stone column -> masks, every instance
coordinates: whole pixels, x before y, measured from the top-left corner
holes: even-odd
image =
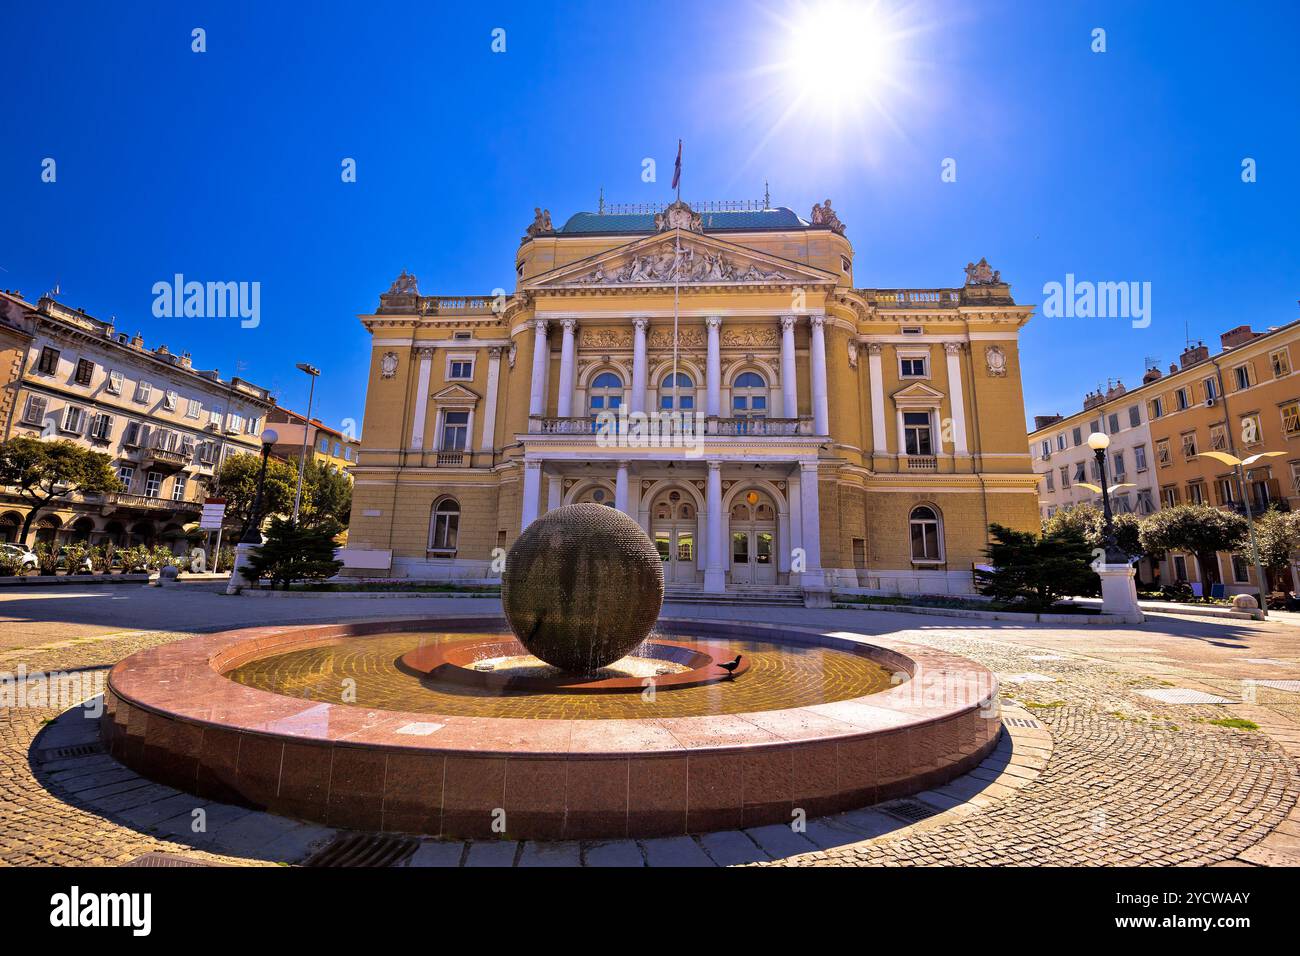
[[[521,530],[526,529],[538,516],[540,501],[542,466],[541,461],[526,461],[524,465],[523,483],[521,505]]]
[[[486,394],[482,422],[482,429],[479,446],[480,450],[489,452],[495,450],[495,424],[500,374],[500,366],[503,349],[499,347],[491,347],[488,351],[488,364]]]
[[[887,454],[887,436],[883,386],[882,345],[874,342],[867,345],[870,382],[870,392],[873,440],[873,450],[875,454]]]
[[[631,412],[646,412],[647,373],[647,355],[646,344],[649,319],[637,318],[633,320],[634,334],[634,347],[632,381]]]
[[[789,522],[789,539],[783,548],[789,556],[795,548],[800,550],[803,546],[802,523],[802,510],[803,506],[801,492],[800,472],[796,470],[788,480]],[[794,584],[800,581],[800,572],[794,571],[792,561],[790,583]]]
[[[725,592],[724,535],[724,522],[722,496],[721,461],[709,461],[706,498],[707,514],[707,547],[708,551],[704,585],[704,590],[712,592]]]
[[[529,416],[541,416],[545,414],[546,383],[547,369],[549,361],[549,344],[547,338],[547,320],[538,319],[534,321],[534,342],[530,389]]]
[[[811,337],[810,351],[811,357],[811,373],[814,431],[816,435],[829,435],[827,374],[824,325],[825,315],[814,315],[810,317]]]
[[[805,590],[824,588],[825,583],[820,554],[820,520],[818,466],[817,461],[800,461],[801,472],[800,491],[802,510],[801,532],[806,564],[801,583]]]
[[[554,510],[562,505],[562,478],[557,476],[548,476],[548,488],[547,511]]]
[[[416,402],[410,444],[411,450],[422,451],[429,399],[429,392],[433,348],[416,348],[415,353],[420,357],[420,363],[416,388]]]
[[[578,323],[573,319],[564,319],[561,323],[563,333],[557,407],[557,415],[561,418],[571,417],[572,413],[575,367],[575,333]]]
[[[706,416],[721,417],[720,400],[720,381],[721,377],[720,356],[720,328],[723,320],[718,315],[706,318],[707,340],[706,383]]]
[[[964,397],[961,369],[961,358],[962,346],[958,343],[945,343],[947,374],[949,385],[949,397],[953,426],[953,454],[964,455],[968,454],[965,418]]]
[[[786,418],[798,418],[797,393],[797,379],[794,334],[796,316],[785,316],[780,319],[781,335],[780,368],[783,401],[782,416]]]
[[[615,508],[625,514],[629,514],[629,491],[628,487],[629,477],[629,461],[619,461],[617,465],[615,495]]]

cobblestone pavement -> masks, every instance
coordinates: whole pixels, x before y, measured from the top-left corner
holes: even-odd
[[[1016,737],[1016,758],[1007,750],[970,776],[919,798],[939,814],[912,826],[879,808],[812,821],[804,834],[780,826],[672,839],[571,844],[424,841],[407,865],[845,865],[1022,864],[1297,865],[1300,861],[1297,760],[1300,749],[1300,684],[1298,633],[1288,624],[1154,617],[1142,627],[971,626],[972,622],[880,612],[669,606],[664,615],[777,621],[889,636],[969,655],[1002,675],[1004,694],[1044,726]],[[58,759],[56,751],[90,737],[55,708],[14,707],[0,704],[0,865],[120,863],[147,852],[163,851],[209,862],[271,863],[299,861],[333,831],[220,805],[204,805],[208,831],[195,835],[190,821],[197,801],[139,779],[104,755]],[[424,613],[492,613],[495,601],[310,601],[245,602],[192,591],[126,593],[119,588],[87,601],[121,600],[111,627],[58,620],[68,605],[39,596],[0,593],[0,621],[24,620],[24,638],[0,623],[0,671],[58,669],[94,678],[135,650],[211,628],[213,620],[268,623]],[[1226,703],[1171,704],[1141,693],[1182,690],[1219,695]],[[1221,725],[1251,720],[1258,730]]]

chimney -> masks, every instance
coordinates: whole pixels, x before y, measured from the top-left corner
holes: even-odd
[[[1181,367],[1186,368],[1197,363],[1208,360],[1209,356],[1209,351],[1207,346],[1202,342],[1198,342],[1196,346],[1185,349],[1180,358]]]
[[[1221,336],[1221,345],[1224,350],[1234,348],[1251,340],[1261,334],[1253,331],[1250,325],[1242,325],[1224,332]]]
[[[1053,414],[1051,415],[1038,415],[1034,417],[1035,430],[1040,430],[1056,423],[1062,420],[1061,414]]]
[[[1142,379],[1143,386],[1145,385],[1158,380],[1163,376],[1159,368],[1153,367],[1145,372]]]

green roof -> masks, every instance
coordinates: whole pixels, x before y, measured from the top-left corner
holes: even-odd
[[[707,212],[701,213],[704,232],[726,232],[748,230],[785,230],[806,228],[809,224],[787,207],[777,207],[763,210]],[[580,212],[574,214],[556,233],[560,235],[591,234],[622,234],[651,233],[655,231],[654,214],[611,214]]]

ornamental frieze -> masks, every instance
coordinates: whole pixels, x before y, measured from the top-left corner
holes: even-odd
[[[793,277],[779,270],[765,270],[756,263],[740,263],[722,253],[696,249],[692,247],[674,248],[673,243],[666,243],[646,254],[635,256],[621,265],[602,264],[586,275],[568,281],[572,284],[592,286],[662,283],[669,282],[702,283],[793,281]]]
[[[630,331],[616,328],[582,328],[581,333],[581,346],[590,349],[626,349],[632,347],[632,337]]]
[[[756,348],[775,347],[780,344],[780,333],[777,328],[769,326],[737,329],[724,328],[721,334],[720,341],[721,346],[733,348]]]

